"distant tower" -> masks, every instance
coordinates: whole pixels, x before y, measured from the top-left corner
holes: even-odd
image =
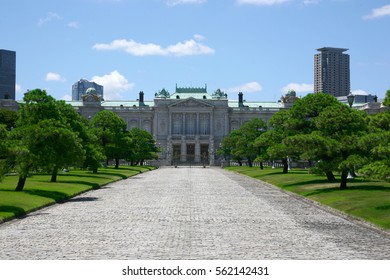
[[[0,99],[8,99],[15,100],[15,95],[16,75],[16,52],[14,51],[4,50],[0,49]]]
[[[317,93],[321,92],[325,93],[330,94],[336,97],[343,96],[347,96],[350,92],[350,59],[348,54],[343,53],[349,49],[339,48],[335,48],[326,47],[317,49],[320,53],[314,55],[314,92]]]
[[[82,95],[86,94],[87,89],[92,88],[96,89],[96,95],[100,97],[101,100],[103,100],[103,86],[96,84],[98,83],[92,82],[87,81],[89,80],[83,79],[79,79],[81,80],[72,85],[72,100],[74,101],[78,101],[82,100]]]

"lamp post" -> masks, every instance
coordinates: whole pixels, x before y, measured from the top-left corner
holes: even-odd
[[[347,98],[348,103],[350,107],[351,109],[354,102],[355,97],[351,92],[347,97]]]

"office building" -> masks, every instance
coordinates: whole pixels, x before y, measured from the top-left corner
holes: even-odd
[[[314,59],[314,92],[317,93],[321,92],[325,93],[330,94],[336,97],[343,96],[347,96],[350,92],[350,60],[349,55],[344,53],[349,49],[339,48],[324,47],[316,50],[321,53],[315,54]]]
[[[81,80],[72,85],[72,100],[75,101],[79,101],[83,99],[83,95],[87,94],[87,90],[92,88],[96,90],[96,95],[101,99],[99,100],[103,100],[103,86],[99,85],[95,82],[91,82],[85,79],[79,79]]]
[[[0,99],[6,99],[15,100],[16,73],[16,52],[7,50],[0,49]]]

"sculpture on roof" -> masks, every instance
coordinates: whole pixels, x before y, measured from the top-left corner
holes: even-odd
[[[296,92],[293,90],[289,90],[285,95],[281,97],[282,104],[283,103],[293,103],[298,99],[300,99],[296,96]]]
[[[155,97],[158,98],[168,98],[170,97],[170,93],[166,90],[163,88],[162,90],[156,93],[155,92]]]
[[[215,98],[227,98],[227,94],[222,91],[219,89],[218,89],[213,93],[212,97]]]

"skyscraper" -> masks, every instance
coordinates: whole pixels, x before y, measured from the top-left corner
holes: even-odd
[[[350,92],[350,63],[349,54],[343,54],[349,49],[339,48],[324,47],[316,50],[321,53],[315,54],[314,59],[314,92],[317,93],[321,92],[325,93],[330,94],[336,97],[343,96],[347,96]]]
[[[75,101],[82,100],[82,95],[86,93],[87,89],[92,88],[94,88],[96,90],[96,94],[102,99],[103,99],[103,86],[100,85],[94,82],[91,82],[85,79],[82,79],[74,84],[73,83],[72,90],[72,100]]]
[[[4,50],[0,49],[0,99],[8,99],[15,100],[15,95],[16,75],[16,52],[14,51]]]

